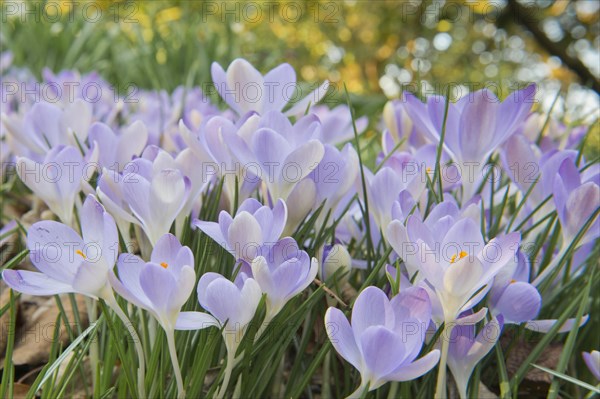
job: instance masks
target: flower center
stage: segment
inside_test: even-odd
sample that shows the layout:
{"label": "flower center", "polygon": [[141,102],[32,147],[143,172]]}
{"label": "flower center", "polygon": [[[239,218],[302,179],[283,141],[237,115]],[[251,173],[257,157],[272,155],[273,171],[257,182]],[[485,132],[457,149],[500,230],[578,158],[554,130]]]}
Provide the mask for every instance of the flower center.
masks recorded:
{"label": "flower center", "polygon": [[450,262],[452,264],[459,260],[460,260],[468,256],[468,253],[464,251],[461,250],[459,254],[456,254],[452,255]]}
{"label": "flower center", "polygon": [[79,255],[84,259],[86,259],[86,255],[79,249],[78,249],[74,252]]}
{"label": "flower center", "polygon": [[168,269],[168,263],[164,262],[161,262],[160,265],[161,266],[166,269],[167,267]]}

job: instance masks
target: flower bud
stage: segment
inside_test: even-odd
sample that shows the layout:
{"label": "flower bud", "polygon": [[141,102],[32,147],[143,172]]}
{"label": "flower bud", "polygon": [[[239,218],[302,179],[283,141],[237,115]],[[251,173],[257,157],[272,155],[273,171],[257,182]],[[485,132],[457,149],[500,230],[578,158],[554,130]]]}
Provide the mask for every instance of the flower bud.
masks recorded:
{"label": "flower bud", "polygon": [[320,279],[324,281],[333,275],[340,267],[343,271],[338,274],[339,282],[343,284],[347,281],[348,277],[347,271],[350,269],[352,260],[345,246],[338,244],[326,245],[319,250],[317,256],[320,261],[319,274]]}

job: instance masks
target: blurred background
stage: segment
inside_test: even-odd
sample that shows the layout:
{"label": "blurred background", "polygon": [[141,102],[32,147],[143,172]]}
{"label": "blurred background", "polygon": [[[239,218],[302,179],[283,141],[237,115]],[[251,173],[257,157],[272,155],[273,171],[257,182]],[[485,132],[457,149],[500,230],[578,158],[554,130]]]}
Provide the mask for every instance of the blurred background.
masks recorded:
{"label": "blurred background", "polygon": [[210,81],[210,63],[215,60],[225,66],[235,57],[245,57],[263,73],[282,62],[290,62],[295,68],[301,81],[313,83],[327,79],[336,84],[336,93],[345,102],[343,83],[353,95],[352,100],[363,114],[382,107],[386,99],[398,97],[404,89],[422,95],[446,92],[448,85],[454,97],[486,86],[502,97],[530,82],[539,83],[541,107],[550,108],[558,93],[562,95],[552,111],[572,122],[597,115],[600,68],[600,1],[436,0],[284,1],[139,1],[73,1],[2,1],[2,21],[0,50],[12,52],[11,61],[5,55],[3,63],[28,68],[38,79],[45,67],[55,72],[73,68],[83,72],[96,71],[122,92],[131,84],[142,88],[171,90],[181,85],[203,85]]}

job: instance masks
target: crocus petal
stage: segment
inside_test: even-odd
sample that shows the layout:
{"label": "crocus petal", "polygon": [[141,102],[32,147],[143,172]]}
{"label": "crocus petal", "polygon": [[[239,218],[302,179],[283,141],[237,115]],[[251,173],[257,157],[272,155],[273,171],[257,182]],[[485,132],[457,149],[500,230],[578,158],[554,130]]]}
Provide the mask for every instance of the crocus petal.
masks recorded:
{"label": "crocus petal", "polygon": [[304,114],[309,105],[314,105],[323,98],[326,94],[329,87],[329,82],[325,81],[316,89],[310,93],[305,97],[296,103],[288,110],[286,112],[287,115],[293,115]]}
{"label": "crocus petal", "polygon": [[180,312],[177,319],[175,326],[175,330],[197,330],[207,328],[214,326],[215,327],[220,328],[219,322],[212,316],[206,313],[187,311],[189,312]]}
{"label": "crocus petal", "polygon": [[582,353],[583,358],[590,371],[596,379],[600,381],[600,352],[596,351],[592,351],[591,353],[585,352]]}
{"label": "crocus petal", "polygon": [[[549,320],[536,320],[530,321],[526,323],[525,327],[530,330],[541,333],[546,333],[550,331],[557,322],[554,318]],[[566,320],[558,330],[558,333],[562,333],[571,331],[576,325],[575,322],[577,321],[573,318],[571,318]],[[589,315],[584,315],[581,320],[578,327],[582,326],[589,320]]]}
{"label": "crocus petal", "polygon": [[[152,263],[147,263],[140,273],[140,285],[145,295],[150,301],[152,305],[152,309],[157,313],[158,317],[165,317],[171,292],[178,289],[176,281],[172,273],[160,266]],[[165,320],[158,320],[162,322]]]}
{"label": "crocus petal", "polygon": [[354,304],[352,312],[352,326],[356,340],[358,341],[363,333],[368,327],[378,325],[388,326],[389,328],[393,328],[394,314],[387,297],[383,291],[375,287],[368,287],[360,293]]}
{"label": "crocus petal", "polygon": [[395,370],[398,366],[399,359],[404,356],[405,348],[402,336],[391,331],[380,325],[378,326],[370,326],[360,335],[360,347],[365,364],[369,373],[375,376],[379,380]]}
{"label": "crocus petal", "polygon": [[440,351],[436,349],[421,358],[411,363],[404,365],[402,365],[391,373],[384,377],[385,379],[391,381],[408,381],[413,380],[423,375],[432,369],[438,363],[440,356]]}
{"label": "crocus petal", "polygon": [[347,319],[339,309],[329,307],[325,315],[325,323],[326,329],[329,339],[336,350],[345,360],[352,364],[355,368],[360,369],[361,359],[361,354],[355,340],[353,331]]}
{"label": "crocus petal", "polygon": [[[80,214],[82,235],[87,249],[86,257],[88,262],[97,264],[106,268],[112,268],[115,264],[117,257],[119,247],[119,243],[117,227],[115,222],[111,215],[107,213],[102,205],[98,203],[94,196],[89,195],[83,205]],[[94,257],[90,252],[92,247],[96,247],[99,253]]]}
{"label": "crocus petal", "polygon": [[494,314],[502,314],[507,322],[516,323],[520,323],[534,319],[539,313],[541,305],[541,296],[535,287],[528,283],[522,282],[515,282],[508,285],[500,297],[498,301],[494,306]]}
{"label": "crocus petal", "polygon": [[178,312],[188,299],[192,292],[196,283],[196,275],[193,268],[189,266],[183,266],[176,282],[176,289],[170,293],[167,304],[167,308],[169,312]]}
{"label": "crocus petal", "polygon": [[75,291],[94,297],[98,297],[101,290],[107,284],[108,270],[105,268],[93,263],[83,262],[79,268],[73,280],[72,285]]}
{"label": "crocus petal", "polygon": [[42,273],[20,270],[4,270],[2,273],[2,278],[8,286],[16,291],[26,294],[33,295],[53,295],[63,293],[74,292],[73,287],[60,281],[54,279]]}
{"label": "crocus petal", "polygon": [[284,63],[270,70],[264,77],[265,92],[263,95],[267,96],[268,104],[266,104],[266,110],[271,109],[281,111],[289,99],[289,94],[285,92],[290,86],[296,84],[296,76],[295,71],[292,66],[286,63]]}
{"label": "crocus petal", "polygon": [[252,111],[263,112],[264,96],[265,98],[264,87],[264,81],[263,77],[250,63],[245,60],[237,58],[229,66],[226,73],[226,80],[229,91],[235,92],[235,100],[242,114]]}

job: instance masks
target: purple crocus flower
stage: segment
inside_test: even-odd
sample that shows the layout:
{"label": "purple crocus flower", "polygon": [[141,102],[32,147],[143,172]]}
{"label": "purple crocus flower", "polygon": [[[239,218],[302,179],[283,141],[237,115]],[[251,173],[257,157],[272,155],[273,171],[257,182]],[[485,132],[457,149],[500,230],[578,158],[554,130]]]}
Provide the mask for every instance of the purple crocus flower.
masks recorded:
{"label": "purple crocus flower", "polygon": [[[558,171],[558,175],[554,181],[554,200],[563,233],[563,246],[572,242],[575,238],[579,231],[600,205],[600,188],[595,181],[582,182],[579,172],[573,160],[567,157],[562,163]],[[600,220],[596,218],[585,234],[579,241],[577,246],[583,245],[597,238],[600,234]]]}
{"label": "purple crocus flower", "polygon": [[236,260],[243,260],[249,263],[256,257],[263,245],[274,245],[279,239],[285,226],[287,218],[287,208],[284,200],[279,200],[272,209],[251,198],[244,201],[233,218],[225,211],[221,211],[218,223],[198,220],[193,221],[192,225],[201,230],[233,255]]}
{"label": "purple crocus flower", "polygon": [[[316,115],[321,122],[322,126],[320,139],[324,144],[337,145],[354,138],[354,129],[352,123],[352,116],[349,109],[346,105],[342,104],[331,109],[326,105],[318,105],[310,107],[310,113]],[[356,129],[358,134],[361,134],[366,128],[368,124],[368,118],[363,116],[355,120]],[[302,117],[306,111],[305,109],[292,116]]]}
{"label": "purple crocus flower", "polygon": [[[296,75],[294,69],[287,63],[282,64],[273,69],[263,76],[246,60],[238,58],[231,63],[226,71],[216,62],[212,64],[211,71],[213,80],[217,90],[226,103],[241,116],[251,111],[263,114],[272,110],[281,111],[290,100],[295,97],[294,92],[296,88]],[[309,104],[315,104],[324,96],[330,84],[326,81],[313,92],[296,103],[288,112],[293,115],[299,112],[304,112]]]}
{"label": "purple crocus flower", "polygon": [[[315,205],[320,206],[324,201],[324,207],[320,216],[320,221],[323,222],[329,209],[334,212],[340,202],[352,188],[355,183],[358,176],[359,166],[358,154],[349,142],[341,151],[333,146],[328,144],[324,146],[324,155],[316,169],[312,171],[308,177],[315,183],[316,192]],[[330,224],[332,221],[333,214],[330,217]]]}
{"label": "purple crocus flower", "polygon": [[30,259],[39,272],[20,270],[6,270],[1,274],[4,280],[13,290],[32,295],[50,295],[71,292],[79,293],[95,298],[102,298],[109,301],[113,295],[107,280],[109,271],[114,267],[118,251],[118,234],[114,220],[93,197],[89,195],[82,207],[80,214],[82,236],[67,225],[53,221],[43,221],[33,224],[29,229],[27,237],[27,245],[30,252]]}
{"label": "purple crocus flower", "polygon": [[184,397],[183,381],[178,363],[174,337],[174,332],[180,311],[192,292],[196,279],[193,254],[189,248],[181,245],[176,237],[171,234],[165,234],[158,239],[151,255],[149,262],[145,262],[140,258],[132,254],[120,254],[117,265],[119,275],[118,279],[113,272],[109,274],[110,283],[116,292],[133,304],[150,312],[159,323],[165,331],[178,389],[179,397]]}
{"label": "purple crocus flower", "polygon": [[308,115],[300,119],[293,125],[286,116],[276,111],[271,111],[262,116],[256,130],[245,136],[230,133],[223,131],[224,137],[227,141],[233,154],[246,166],[253,165],[258,175],[268,190],[270,200],[274,202],[279,198],[286,200],[295,186],[312,172],[317,166],[324,156],[324,146],[318,139],[321,126],[317,117],[313,115]]}
{"label": "purple crocus flower", "polygon": [[46,203],[52,212],[58,216],[62,222],[70,226],[73,225],[73,210],[77,196],[80,191],[84,176],[86,169],[83,158],[77,148],[69,146],[55,146],[46,155],[41,163],[24,157],[17,158],[17,172],[19,176],[32,192]]}
{"label": "purple crocus flower", "polygon": [[384,236],[387,234],[387,227],[393,219],[392,212],[395,203],[401,200],[401,193],[407,194],[414,199],[418,198],[426,185],[419,175],[417,169],[409,173],[404,169],[396,169],[386,166],[374,174],[365,169],[366,188],[369,204],[369,210],[375,221],[378,229],[382,232]]}
{"label": "purple crocus flower", "polygon": [[[200,161],[191,150],[187,148],[179,152],[175,158],[165,151],[154,145],[150,145],[144,151],[142,158],[150,162],[153,169],[164,170],[179,170],[189,184],[189,194],[183,206],[180,210],[176,218],[176,230],[178,235],[181,231],[185,220],[189,215],[195,205],[196,206],[203,191],[207,188],[211,178],[206,173],[206,169],[202,167],[198,167]],[[144,162],[142,159],[135,162]]]}
{"label": "purple crocus flower", "polygon": [[450,339],[450,343],[448,351],[448,365],[457,385],[461,399],[466,399],[469,380],[475,367],[490,351],[495,345],[500,337],[504,322],[501,315],[499,317],[488,322],[482,330],[476,335],[475,324],[463,325],[458,325],[454,328],[450,337],[445,339]]}
{"label": "purple crocus flower", "polygon": [[127,169],[123,174],[123,178],[121,182],[123,198],[145,232],[151,244],[155,244],[160,237],[169,232],[172,224],[185,205],[190,193],[191,185],[190,181],[180,170],[172,168],[165,168],[163,162],[152,162],[146,159],[139,158],[132,161]]}
{"label": "purple crocus flower", "polygon": [[50,150],[60,145],[85,146],[86,141],[92,118],[92,112],[90,104],[78,98],[63,109],[54,104],[43,102],[39,102],[33,105],[29,111],[25,114],[21,123],[11,119],[4,122],[10,135],[22,144],[29,150],[28,156],[35,159],[43,157]]}
{"label": "purple crocus flower", "polygon": [[[409,250],[414,256],[413,261],[417,262],[419,272],[431,287],[440,301],[443,312],[443,320],[439,314],[433,315],[437,322],[453,323],[461,312],[468,310],[478,303],[489,291],[493,278],[513,259],[520,243],[520,233],[516,232],[497,237],[485,244],[478,225],[471,219],[461,219],[452,223],[441,239],[434,237],[427,229],[422,229],[417,217],[411,215],[408,219],[405,231],[400,221],[393,221],[388,228],[388,240],[402,258]],[[413,244],[409,249],[406,245],[407,236]]]}
{"label": "purple crocus flower", "polygon": [[325,314],[325,322],[328,336],[337,352],[361,373],[361,385],[350,397],[359,398],[368,385],[369,390],[377,389],[388,381],[406,381],[415,379],[426,373],[436,365],[440,357],[440,350],[434,350],[417,360],[425,339],[425,333],[430,322],[431,308],[427,293],[419,288],[408,288],[390,300],[383,291],[376,287],[367,287],[357,298],[353,307],[351,324],[339,309],[330,307]]}
{"label": "purple crocus flower", "polygon": [[157,241],[148,263],[133,254],[120,254],[117,265],[119,275],[118,279],[113,273],[109,276],[111,284],[117,293],[135,305],[147,310],[158,320],[165,330],[173,329],[181,308],[189,297],[195,284],[194,259],[192,252],[188,247],[182,246],[173,234],[165,234]]}
{"label": "purple crocus flower", "polygon": [[176,328],[180,330],[196,330],[215,326],[221,329],[227,351],[227,361],[223,381],[217,397],[222,399],[227,388],[234,367],[239,360],[235,355],[249,324],[253,319],[262,297],[262,293],[258,284],[254,279],[246,277],[245,273],[240,273],[234,283],[217,273],[209,272],[201,276],[197,289],[199,302],[202,307],[211,313],[209,314],[198,312],[182,312],[178,318]]}
{"label": "purple crocus flower", "polygon": [[137,121],[124,129],[118,136],[108,125],[98,122],[94,123],[90,129],[88,138],[90,143],[95,143],[98,148],[98,161],[101,167],[115,170],[121,173],[125,167],[135,156],[139,156],[142,152],[146,145],[148,134],[145,126],[141,121]]}
{"label": "purple crocus flower", "polygon": [[311,259],[305,251],[300,250],[295,240],[289,236],[278,241],[275,245],[264,247],[259,256],[252,260],[251,265],[253,278],[257,281],[266,296],[266,312],[265,321],[267,322],[273,319],[288,301],[309,286],[316,276],[318,267],[318,263],[316,258]]}
{"label": "purple crocus flower", "polygon": [[211,314],[197,312],[181,312],[177,321],[176,328],[180,330],[193,330],[216,326],[220,328],[227,326],[229,331],[235,330],[235,337],[228,337],[232,334],[224,335],[228,348],[235,349],[239,344],[245,329],[253,318],[262,296],[261,288],[254,279],[240,277],[233,282],[218,273],[208,272],[201,277],[197,287],[198,300],[201,306]]}
{"label": "purple crocus flower", "polygon": [[224,179],[223,191],[230,204],[230,209],[234,209],[234,200],[236,189],[238,193],[238,200],[241,201],[249,197],[261,178],[256,176],[257,168],[253,165],[243,165],[230,149],[231,137],[244,137],[253,133],[257,128],[260,118],[254,114],[239,120],[235,123],[222,116],[214,116],[201,125],[198,132],[193,132],[181,121],[179,127],[180,135],[189,148],[202,163],[203,172],[208,176]]}
{"label": "purple crocus flower", "polygon": [[600,352],[595,350],[588,352],[583,352],[582,355],[585,362],[590,371],[595,378],[600,382]]}
{"label": "purple crocus flower", "polygon": [[406,141],[399,147],[404,149],[409,146],[420,147],[427,143],[427,137],[419,132],[417,128],[409,116],[406,110],[406,100],[404,98],[395,100],[388,101],[384,107],[382,116],[386,128],[382,135],[382,146],[386,154],[390,152],[402,140]]}
{"label": "purple crocus flower", "polygon": [[[567,158],[562,163],[554,180],[553,197],[561,227],[562,235],[562,243],[558,253],[550,264],[533,280],[533,284],[537,286],[543,281],[554,271],[582,228],[600,207],[600,187],[594,180],[583,182],[573,159]],[[600,236],[600,220],[597,214],[588,229],[578,242],[575,249],[592,241]]]}
{"label": "purple crocus flower", "polygon": [[340,282],[342,283],[348,280],[348,273],[351,267],[352,259],[345,246],[339,243],[336,243],[332,245],[326,244],[318,251],[319,266],[318,275],[321,280],[325,281],[335,274],[339,270],[341,270],[338,276]]}
{"label": "purple crocus flower", "polygon": [[[529,113],[535,92],[535,85],[531,85],[524,89],[513,93],[502,102],[490,91],[485,89],[468,94],[456,102],[449,104],[445,134],[444,147],[462,170],[463,201],[470,199],[482,178],[485,164],[490,155],[505,141],[521,127]],[[446,100],[441,96],[432,96],[427,99],[427,103],[423,104],[420,100],[411,94],[406,94],[406,110],[413,122],[423,127],[423,132],[433,143],[439,143],[442,130]]]}

